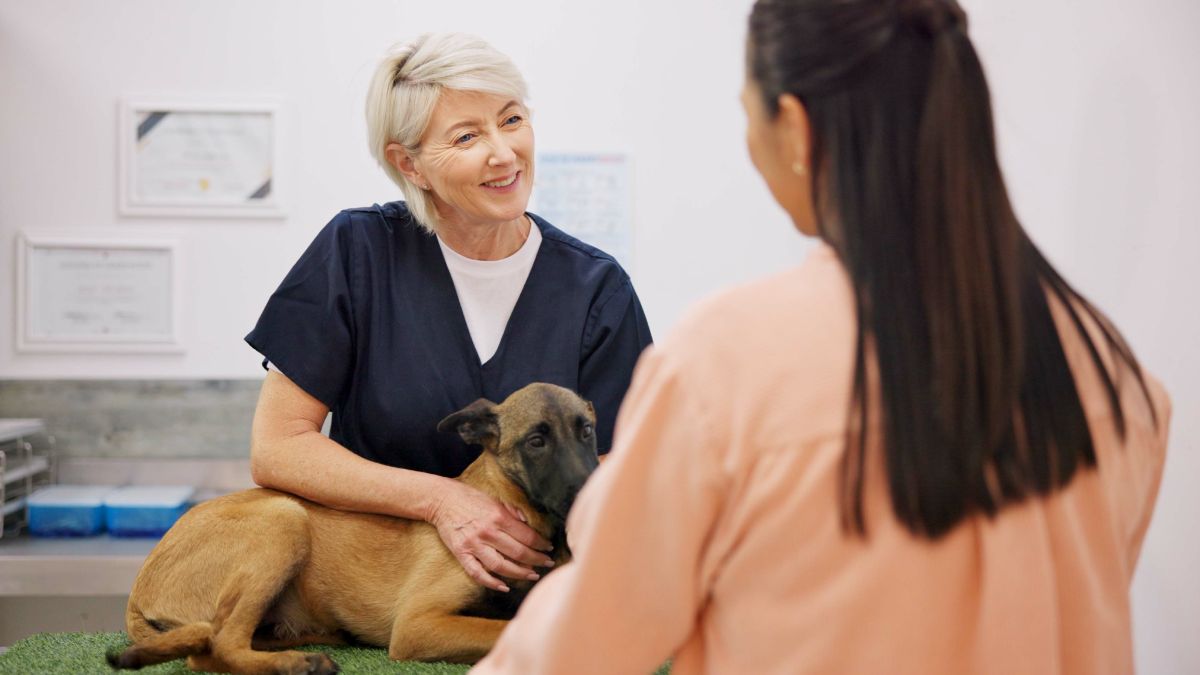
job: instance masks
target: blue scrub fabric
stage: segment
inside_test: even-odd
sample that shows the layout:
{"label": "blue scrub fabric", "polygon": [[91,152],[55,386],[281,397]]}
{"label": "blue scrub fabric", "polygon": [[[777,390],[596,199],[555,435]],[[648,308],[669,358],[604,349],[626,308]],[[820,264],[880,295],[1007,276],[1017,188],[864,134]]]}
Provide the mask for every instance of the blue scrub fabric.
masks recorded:
{"label": "blue scrub fabric", "polygon": [[334,412],[329,437],[361,456],[382,464],[456,477],[479,453],[454,434],[436,431],[439,420],[482,397],[497,402],[530,382],[551,382],[578,392],[596,407],[598,448],[602,454],[610,449],[615,418],[639,355],[651,341],[649,327],[628,275],[611,256],[562,232],[538,216],[529,215],[544,237],[494,356],[480,364],[437,238],[418,227],[402,201],[342,211],[321,231],[269,299],[247,342],[300,387]]}

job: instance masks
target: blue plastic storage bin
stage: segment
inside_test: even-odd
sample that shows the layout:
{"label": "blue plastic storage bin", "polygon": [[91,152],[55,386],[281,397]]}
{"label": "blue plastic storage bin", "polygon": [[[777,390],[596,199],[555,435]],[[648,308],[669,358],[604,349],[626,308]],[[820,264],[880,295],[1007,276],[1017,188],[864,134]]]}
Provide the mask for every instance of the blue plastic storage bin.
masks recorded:
{"label": "blue plastic storage bin", "polygon": [[104,527],[103,500],[114,488],[106,486],[53,485],[36,490],[28,499],[29,527],[31,535],[43,537],[77,537],[97,535]]}
{"label": "blue plastic storage bin", "polygon": [[104,500],[106,525],[110,534],[117,537],[161,537],[190,506],[195,490],[192,486],[128,486],[115,489]]}

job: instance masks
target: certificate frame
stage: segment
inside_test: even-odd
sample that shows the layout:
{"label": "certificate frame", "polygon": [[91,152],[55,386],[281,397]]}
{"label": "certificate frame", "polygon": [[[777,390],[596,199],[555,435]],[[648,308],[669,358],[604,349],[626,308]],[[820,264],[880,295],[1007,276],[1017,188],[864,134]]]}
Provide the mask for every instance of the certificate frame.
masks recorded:
{"label": "certificate frame", "polygon": [[284,218],[279,176],[280,158],[280,105],[273,99],[251,100],[227,98],[200,99],[162,96],[127,96],[121,100],[118,118],[118,212],[124,216],[219,218]]}
{"label": "certificate frame", "polygon": [[[180,342],[181,273],[177,241],[165,239],[114,238],[57,233],[20,232],[16,239],[16,351],[27,353],[140,353],[163,354],[181,353],[185,350]],[[138,301],[154,315],[156,327],[144,330],[110,328],[113,324],[136,314],[129,311],[138,309]],[[102,324],[99,329],[69,331],[56,327],[65,315],[86,313],[93,325]],[[87,290],[88,300],[78,298],[65,299],[53,291],[72,286],[74,291]],[[131,286],[154,281],[164,286],[159,292],[129,292]],[[103,317],[104,311],[88,311],[105,304],[124,306],[111,312],[117,314],[116,319]],[[76,265],[55,265],[48,260],[51,254],[60,262],[74,258]],[[106,281],[97,294],[94,282],[99,279]],[[85,271],[71,272],[71,267]]]}

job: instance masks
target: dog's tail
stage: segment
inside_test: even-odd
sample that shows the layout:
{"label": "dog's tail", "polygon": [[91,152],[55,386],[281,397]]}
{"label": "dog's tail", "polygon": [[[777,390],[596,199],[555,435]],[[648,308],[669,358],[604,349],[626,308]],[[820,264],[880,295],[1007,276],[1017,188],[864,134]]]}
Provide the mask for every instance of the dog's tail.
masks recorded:
{"label": "dog's tail", "polygon": [[119,669],[137,669],[188,656],[210,652],[212,639],[215,632],[213,625],[208,622],[199,622],[172,627],[146,617],[137,609],[130,607],[127,612],[127,627],[134,644],[123,650],[115,647],[105,655],[111,667]]}

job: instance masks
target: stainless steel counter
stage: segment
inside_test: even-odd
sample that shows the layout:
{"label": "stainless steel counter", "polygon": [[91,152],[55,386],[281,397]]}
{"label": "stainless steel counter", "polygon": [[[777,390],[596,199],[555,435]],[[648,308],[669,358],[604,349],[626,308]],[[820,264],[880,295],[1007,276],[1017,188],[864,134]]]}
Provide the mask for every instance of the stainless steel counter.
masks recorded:
{"label": "stainless steel counter", "polygon": [[[138,570],[158,539],[126,539],[107,536],[56,539],[31,537],[27,534],[0,539],[0,597],[27,596],[105,596],[128,594]],[[59,478],[62,483],[107,485],[192,485],[197,487],[197,498],[204,498],[251,486],[248,460],[67,459],[59,463]]]}
{"label": "stainless steel counter", "polygon": [[0,596],[82,596],[127,595],[142,564],[158,539],[124,539],[107,536],[65,539],[44,539],[22,536],[0,540]]}

